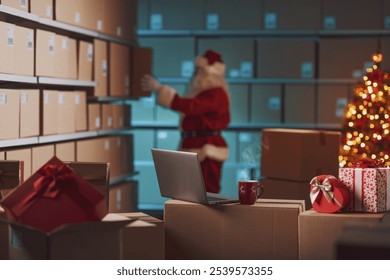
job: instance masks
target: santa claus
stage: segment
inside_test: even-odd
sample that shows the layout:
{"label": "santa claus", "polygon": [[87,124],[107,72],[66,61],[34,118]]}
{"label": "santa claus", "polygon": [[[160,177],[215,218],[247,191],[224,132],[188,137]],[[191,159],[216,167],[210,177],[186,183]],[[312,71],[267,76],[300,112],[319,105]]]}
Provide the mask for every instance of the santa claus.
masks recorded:
{"label": "santa claus", "polygon": [[167,85],[162,85],[154,78],[148,75],[144,76],[141,82],[143,89],[147,91],[155,91],[157,94],[157,102],[163,106],[169,108],[182,114],[180,127],[182,139],[180,145],[180,150],[193,152],[197,153],[201,163],[201,167],[206,187],[206,191],[216,193],[220,192],[220,185],[222,164],[228,157],[228,148],[226,143],[221,134],[221,130],[226,129],[230,121],[230,101],[228,87],[224,78],[225,66],[222,60],[221,55],[211,50],[207,50],[203,56],[195,57],[195,71],[191,80],[187,94],[183,97],[179,96],[175,89]]}

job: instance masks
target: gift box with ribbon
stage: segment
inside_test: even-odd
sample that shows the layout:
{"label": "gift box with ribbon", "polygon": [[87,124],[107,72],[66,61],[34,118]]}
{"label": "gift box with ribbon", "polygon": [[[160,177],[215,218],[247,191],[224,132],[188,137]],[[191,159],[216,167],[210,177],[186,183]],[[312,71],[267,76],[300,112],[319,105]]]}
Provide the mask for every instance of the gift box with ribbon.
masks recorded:
{"label": "gift box with ribbon", "polygon": [[91,221],[100,221],[108,212],[105,196],[93,186],[76,173],[68,166],[56,157],[53,157],[28,179],[0,202],[5,211],[7,219],[36,228],[46,232],[50,232],[60,226],[66,224],[77,223]]}
{"label": "gift box with ribbon", "polygon": [[367,159],[356,161],[351,167],[339,168],[339,180],[343,186],[344,186],[351,192],[351,201],[350,205],[347,209],[348,211],[363,212],[384,212],[390,210],[390,168],[384,166],[383,162]]}
{"label": "gift box with ribbon", "polygon": [[338,212],[342,210],[349,205],[350,201],[350,195],[349,190],[343,187],[337,178],[331,175],[320,175],[313,178],[310,182],[310,199],[314,210],[321,213],[334,213]]}

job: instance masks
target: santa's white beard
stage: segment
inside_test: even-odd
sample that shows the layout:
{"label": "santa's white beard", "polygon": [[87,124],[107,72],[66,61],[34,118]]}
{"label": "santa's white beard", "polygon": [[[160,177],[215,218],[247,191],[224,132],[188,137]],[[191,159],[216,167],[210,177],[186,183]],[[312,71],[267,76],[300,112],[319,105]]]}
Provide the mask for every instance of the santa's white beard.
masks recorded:
{"label": "santa's white beard", "polygon": [[200,93],[204,91],[212,88],[216,88],[220,87],[224,88],[228,95],[229,95],[228,90],[228,86],[223,76],[218,75],[213,73],[208,73],[204,70],[200,70],[196,72],[196,73],[192,78],[189,85],[188,89],[185,94],[185,98],[186,97],[192,98],[196,96]]}

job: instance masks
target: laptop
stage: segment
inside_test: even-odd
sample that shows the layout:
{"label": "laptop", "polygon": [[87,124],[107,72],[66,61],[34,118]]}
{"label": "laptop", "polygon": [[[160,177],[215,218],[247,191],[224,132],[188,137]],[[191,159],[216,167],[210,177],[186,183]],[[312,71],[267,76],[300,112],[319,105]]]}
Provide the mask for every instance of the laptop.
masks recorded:
{"label": "laptop", "polygon": [[201,168],[197,153],[152,148],[151,150],[157,177],[161,195],[165,197],[208,205],[224,204],[238,202],[237,198],[228,197],[217,194],[206,192],[205,185]]}

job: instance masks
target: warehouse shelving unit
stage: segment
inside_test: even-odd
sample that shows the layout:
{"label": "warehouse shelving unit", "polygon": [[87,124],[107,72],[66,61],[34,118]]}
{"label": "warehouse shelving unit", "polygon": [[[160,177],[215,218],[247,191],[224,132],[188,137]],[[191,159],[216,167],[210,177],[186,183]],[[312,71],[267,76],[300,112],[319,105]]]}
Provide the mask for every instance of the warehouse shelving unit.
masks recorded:
{"label": "warehouse shelving unit", "polygon": [[[0,13],[3,17],[2,21],[9,22],[18,25],[34,29],[40,29],[54,32],[63,33],[73,38],[89,40],[97,39],[128,46],[132,46],[136,43],[123,40],[117,37],[108,35],[103,33],[62,22],[45,18],[10,7],[0,4]],[[54,144],[77,140],[91,139],[103,136],[112,136],[127,135],[131,134],[131,129],[127,127],[120,129],[104,129],[92,131],[84,131],[66,134],[58,134],[32,137],[13,139],[0,140],[0,149],[33,147],[43,144]],[[5,87],[17,85],[18,86],[40,88],[47,86],[51,88],[72,89],[90,90],[96,86],[96,81],[88,81],[50,77],[38,76],[28,76],[0,73],[0,87]],[[129,100],[134,100],[134,97],[118,97],[112,96],[92,97],[88,96],[87,103],[109,103],[129,105]],[[133,181],[138,172],[134,172],[113,178],[110,178],[110,185],[116,185],[125,182]]]}

